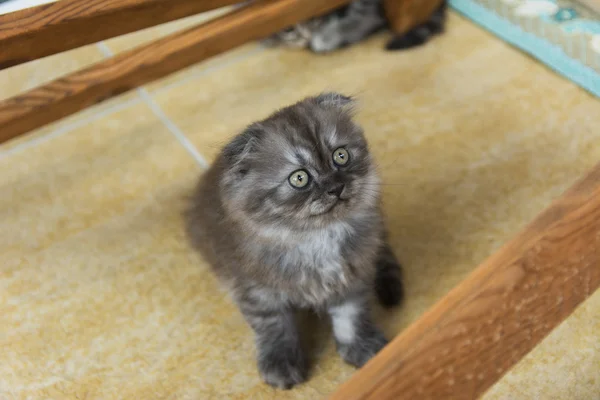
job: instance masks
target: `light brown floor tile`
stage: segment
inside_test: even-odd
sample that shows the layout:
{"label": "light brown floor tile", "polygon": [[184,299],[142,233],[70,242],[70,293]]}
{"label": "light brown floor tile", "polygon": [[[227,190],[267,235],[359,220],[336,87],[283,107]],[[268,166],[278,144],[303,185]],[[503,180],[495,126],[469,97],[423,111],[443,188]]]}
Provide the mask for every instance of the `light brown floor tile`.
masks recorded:
{"label": "light brown floor tile", "polygon": [[221,69],[237,63],[245,59],[250,58],[265,50],[258,44],[254,42],[239,47],[228,52],[216,56],[169,75],[161,79],[148,83],[145,87],[150,93],[155,93],[175,87],[185,86],[190,82],[202,76],[208,76]]}
{"label": "light brown floor tile", "polygon": [[[219,337],[217,330],[209,330],[201,323],[211,310],[209,291],[213,282],[198,262],[191,262],[182,238],[180,216],[183,201],[199,172],[199,168],[183,148],[144,105],[137,105],[111,115],[53,140],[0,159],[0,288],[0,342],[4,351],[0,355],[0,399],[77,399],[163,398],[178,391],[176,380],[166,384],[163,377],[192,373],[193,368],[172,372],[173,365],[181,366],[183,346],[194,348],[197,354],[208,350],[202,345],[204,337]],[[198,362],[191,355],[185,362]],[[192,300],[179,303],[189,295]]]}
{"label": "light brown floor tile", "polygon": [[136,91],[132,91],[87,108],[70,116],[69,116],[19,136],[7,142],[0,144],[0,158],[10,152],[21,151],[22,148],[27,148],[41,141],[49,140],[53,137],[62,135],[73,130],[83,127],[90,121],[101,119],[117,110],[125,109],[136,104],[141,103],[141,99],[137,95]]}
{"label": "light brown floor tile", "polygon": [[[40,250],[105,221],[135,207],[137,201],[147,199],[158,181],[166,181],[182,172],[194,167],[193,161],[179,143],[148,109],[145,105],[137,104],[80,127],[55,139],[13,154],[9,153],[0,159],[0,190],[3,194],[0,198],[0,211],[2,223],[2,255],[17,255]],[[163,157],[164,152],[172,156]]]}
{"label": "light brown floor tile", "polygon": [[57,78],[92,64],[104,58],[103,56],[94,44],[51,56],[24,64],[19,65],[0,71],[0,100],[3,100],[51,81]]}
{"label": "light brown floor tile", "polygon": [[[416,51],[391,54],[382,51],[383,35],[332,56],[317,56],[302,52],[270,50],[216,72],[208,78],[191,79],[186,85],[158,93],[155,98],[173,121],[188,134],[203,154],[211,160],[226,141],[249,123],[307,95],[330,89],[358,95],[362,103],[358,118],[366,129],[383,176],[386,210],[394,245],[406,266],[407,302],[401,311],[379,315],[388,333],[395,334],[414,320],[469,273],[475,266],[511,237],[600,158],[600,103],[586,93],[515,50],[457,17],[452,15],[449,34]],[[343,378],[352,372],[328,351],[311,383],[296,392],[296,396],[308,398],[308,388],[320,389],[322,375],[334,371]],[[575,385],[587,385],[582,392],[599,389],[596,381],[590,383],[588,375],[564,390],[575,390]],[[558,368],[544,371],[550,382],[563,374]],[[555,390],[550,384],[537,380],[545,393]],[[568,398],[568,392],[562,391],[557,398]],[[590,351],[583,345],[581,352]]]}

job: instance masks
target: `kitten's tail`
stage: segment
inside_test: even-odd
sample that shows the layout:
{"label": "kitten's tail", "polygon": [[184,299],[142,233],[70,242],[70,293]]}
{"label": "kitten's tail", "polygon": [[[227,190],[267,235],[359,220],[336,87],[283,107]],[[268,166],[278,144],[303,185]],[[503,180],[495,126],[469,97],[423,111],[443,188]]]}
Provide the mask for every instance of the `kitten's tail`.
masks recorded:
{"label": "kitten's tail", "polygon": [[431,37],[441,33],[444,31],[447,12],[447,1],[444,0],[440,6],[430,17],[425,23],[417,26],[403,35],[392,38],[386,45],[386,49],[392,51],[412,48],[426,43]]}

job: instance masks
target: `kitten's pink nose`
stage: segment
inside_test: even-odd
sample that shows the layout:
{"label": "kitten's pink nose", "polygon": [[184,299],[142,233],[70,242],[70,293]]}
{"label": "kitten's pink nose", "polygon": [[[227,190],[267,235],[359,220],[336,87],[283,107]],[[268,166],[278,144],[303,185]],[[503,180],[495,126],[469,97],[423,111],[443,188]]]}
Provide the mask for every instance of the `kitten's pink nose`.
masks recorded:
{"label": "kitten's pink nose", "polygon": [[339,198],[341,195],[345,187],[345,185],[343,184],[335,184],[337,185],[333,185],[328,191],[328,194],[331,195],[335,196]]}

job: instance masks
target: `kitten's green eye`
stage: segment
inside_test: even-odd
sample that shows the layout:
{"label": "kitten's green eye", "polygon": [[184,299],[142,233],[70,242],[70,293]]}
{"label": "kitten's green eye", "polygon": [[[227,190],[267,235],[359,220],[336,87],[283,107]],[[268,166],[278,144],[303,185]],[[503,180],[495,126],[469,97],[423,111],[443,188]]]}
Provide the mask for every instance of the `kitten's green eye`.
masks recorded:
{"label": "kitten's green eye", "polygon": [[341,147],[340,147],[333,152],[333,160],[336,165],[341,166],[345,166],[349,161],[349,154],[347,150]]}
{"label": "kitten's green eye", "polygon": [[309,182],[310,178],[308,173],[304,170],[297,170],[291,174],[288,180],[291,185],[296,188],[303,188],[307,186]]}

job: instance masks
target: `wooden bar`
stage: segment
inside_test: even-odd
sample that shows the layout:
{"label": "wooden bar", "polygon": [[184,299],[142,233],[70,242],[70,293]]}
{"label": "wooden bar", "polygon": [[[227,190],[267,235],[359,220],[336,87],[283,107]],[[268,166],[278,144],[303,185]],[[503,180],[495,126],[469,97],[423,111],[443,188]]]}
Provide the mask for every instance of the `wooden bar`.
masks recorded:
{"label": "wooden bar", "polygon": [[478,267],[473,273],[406,330],[339,389],[330,399],[337,400],[401,400],[476,399],[498,380],[596,290],[600,284],[600,164],[542,213],[523,231],[494,255]]}
{"label": "wooden bar", "polygon": [[292,24],[329,11],[349,2],[349,0],[260,0],[207,23],[167,37],[142,47],[128,51],[13,98],[0,102],[0,143],[59,119],[114,96],[246,43],[269,35]]}
{"label": "wooden bar", "polygon": [[18,11],[0,16],[0,70],[15,65],[127,33],[236,3],[241,0],[61,0],[56,2]]}

